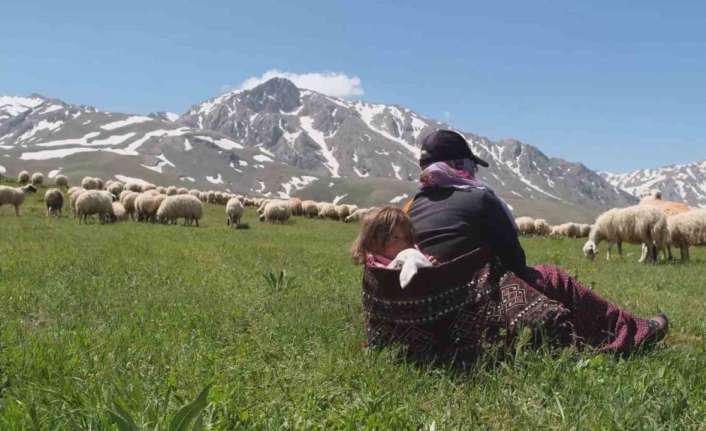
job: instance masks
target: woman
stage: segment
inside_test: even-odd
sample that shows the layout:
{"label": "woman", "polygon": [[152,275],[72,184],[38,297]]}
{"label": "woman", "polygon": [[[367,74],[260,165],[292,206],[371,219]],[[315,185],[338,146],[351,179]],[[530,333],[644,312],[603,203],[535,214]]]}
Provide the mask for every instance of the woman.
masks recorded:
{"label": "woman", "polygon": [[[663,338],[668,331],[668,319],[661,314],[649,320],[636,317],[605,300],[582,285],[558,267],[543,265],[528,268],[509,207],[486,185],[475,178],[478,166],[488,167],[488,163],[474,155],[461,134],[441,129],[427,136],[421,146],[421,190],[407,207],[415,232],[415,242],[422,252],[448,264],[444,272],[426,271],[416,285],[402,293],[393,287],[394,282],[382,271],[366,269],[364,281],[364,305],[368,318],[366,322],[369,342],[379,345],[400,342],[413,350],[439,352],[455,355],[459,344],[476,342],[475,351],[482,349],[480,338],[489,333],[495,341],[513,332],[515,324],[524,323],[541,332],[551,333],[560,343],[575,342],[592,346],[606,352],[629,353]],[[461,282],[467,287],[460,295],[456,293]],[[427,273],[436,275],[425,278]]]}

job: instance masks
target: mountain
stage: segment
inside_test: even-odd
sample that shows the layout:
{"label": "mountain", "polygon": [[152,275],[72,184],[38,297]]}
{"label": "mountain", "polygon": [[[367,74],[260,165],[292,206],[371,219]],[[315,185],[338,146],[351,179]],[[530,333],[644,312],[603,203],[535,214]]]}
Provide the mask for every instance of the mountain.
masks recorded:
{"label": "mountain", "polygon": [[[222,189],[254,195],[285,197],[293,195],[365,205],[387,203],[400,203],[414,194],[418,175],[419,137],[436,129],[448,126],[400,106],[344,100],[297,87],[290,81],[276,77],[250,90],[232,91],[195,105],[180,117],[162,111],[148,116],[103,112],[88,106],[70,104],[36,95],[27,98],[7,97],[0,99],[0,164],[7,166],[8,175],[23,169],[67,173],[72,180],[87,175],[141,178],[159,184],[183,184],[187,187]],[[543,216],[553,223],[569,220],[589,221],[602,209],[634,203],[637,199],[581,164],[548,157],[536,148],[516,140],[493,141],[478,135],[462,132],[475,153],[491,163],[490,169],[481,169],[481,177],[507,201],[518,215]]]}
{"label": "mountain", "polygon": [[653,169],[644,169],[622,174],[617,174],[605,172],[599,172],[608,182],[638,198],[650,194],[654,191],[660,191],[664,199],[686,203],[692,206],[706,207],[706,159],[688,164],[674,165]]}

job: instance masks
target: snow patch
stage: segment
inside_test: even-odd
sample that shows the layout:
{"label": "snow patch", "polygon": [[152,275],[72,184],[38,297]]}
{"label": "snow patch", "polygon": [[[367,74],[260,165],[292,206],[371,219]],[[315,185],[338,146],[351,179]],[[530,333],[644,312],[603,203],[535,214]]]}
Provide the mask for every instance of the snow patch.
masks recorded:
{"label": "snow patch", "polygon": [[53,150],[49,150],[34,152],[30,152],[22,153],[20,157],[21,160],[45,160],[59,158],[63,158],[74,154],[86,152],[91,152],[100,151],[97,149],[80,147],[78,148],[61,149]]}
{"label": "snow patch", "polygon": [[404,193],[404,194],[393,197],[389,202],[389,203],[394,204],[396,204],[408,198],[408,194],[406,193]]}
{"label": "snow patch", "polygon": [[313,182],[318,180],[318,177],[308,176],[295,177],[297,176],[291,178],[289,182],[283,183],[282,182],[282,186],[285,192],[278,192],[280,198],[286,199],[291,197],[291,192],[300,190],[308,186]]}
{"label": "snow patch", "polygon": [[391,165],[393,169],[395,177],[399,180],[402,180],[402,178],[400,174],[400,166],[396,165],[393,163],[391,163]]}
{"label": "snow patch", "polygon": [[321,149],[321,153],[326,161],[324,165],[331,173],[332,177],[336,178],[340,177],[339,172],[339,163],[334,156],[332,147],[331,150],[326,143],[324,134],[320,131],[315,129],[313,126],[314,119],[308,116],[300,117],[300,123],[302,128],[309,136]]}
{"label": "snow patch", "polygon": [[335,196],[335,197],[332,202],[335,205],[342,201],[347,195],[348,194],[343,194],[345,195],[339,195]]}
{"label": "snow patch", "polygon": [[126,119],[109,123],[99,127],[104,130],[113,130],[134,124],[137,124],[149,121],[153,121],[153,119],[149,117],[141,116],[133,116]]}
{"label": "snow patch", "polygon": [[190,151],[194,148],[188,139],[189,138],[184,138],[184,151]]}
{"label": "snow patch", "polygon": [[224,184],[224,182],[222,178],[222,175],[219,173],[217,177],[207,176],[205,177],[207,181],[213,184]]}
{"label": "snow patch", "polygon": [[273,162],[273,158],[272,160],[270,157],[260,154],[256,154],[258,155],[253,156],[253,159],[259,162]]}
{"label": "snow patch", "polygon": [[57,176],[61,171],[64,168],[60,168],[56,169],[49,171],[48,176],[48,178],[52,179],[53,178]]}

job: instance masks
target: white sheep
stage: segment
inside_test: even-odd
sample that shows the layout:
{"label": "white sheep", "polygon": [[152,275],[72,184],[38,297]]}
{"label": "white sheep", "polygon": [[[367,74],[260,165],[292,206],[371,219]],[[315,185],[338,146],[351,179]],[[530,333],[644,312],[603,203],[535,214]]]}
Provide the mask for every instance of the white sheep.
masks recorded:
{"label": "white sheep", "polygon": [[64,202],[64,197],[62,193],[59,189],[54,188],[50,188],[45,192],[44,199],[45,205],[47,209],[47,216],[55,215],[60,216],[63,208]]}
{"label": "white sheep", "polygon": [[523,235],[528,235],[533,234],[535,230],[534,220],[532,217],[528,217],[519,217],[515,219],[515,223],[518,228],[518,232]]}
{"label": "white sheep", "polygon": [[319,208],[318,210],[317,202],[316,202],[312,200],[306,200],[302,202],[302,207],[303,215],[310,218],[314,218],[318,216]]}
{"label": "white sheep", "polygon": [[124,207],[128,215],[131,220],[136,220],[136,213],[135,202],[140,193],[126,190],[121,193],[120,198],[120,202]]}
{"label": "white sheep", "polygon": [[667,217],[667,222],[669,234],[669,244],[680,248],[682,262],[690,259],[689,246],[702,246],[706,245],[706,209],[692,209],[692,210]]}
{"label": "white sheep", "polygon": [[350,211],[348,205],[336,205],[335,207],[337,216],[337,220],[344,221],[350,215]]}
{"label": "white sheep", "polygon": [[124,188],[124,184],[122,182],[116,181],[112,181],[114,182],[110,182],[110,184],[106,184],[106,190],[110,192],[112,194],[117,197],[121,194]]}
{"label": "white sheep", "polygon": [[644,244],[643,253],[639,261],[643,262],[647,261],[656,262],[658,252],[666,247],[668,240],[668,233],[666,216],[659,210],[651,207],[637,205],[625,208],[615,208],[605,212],[597,218],[589,234],[589,239],[583,247],[583,253],[592,260],[598,252],[598,244],[602,241],[608,241],[607,259],[610,259],[612,244],[617,244],[619,255],[622,255],[622,243]]}
{"label": "white sheep", "polygon": [[271,200],[264,205],[262,214],[259,217],[260,221],[265,221],[271,223],[279,222],[280,223],[284,223],[288,221],[291,215],[291,210],[287,201],[277,200]]}
{"label": "white sheep", "polygon": [[161,195],[152,190],[149,190],[140,194],[135,198],[135,210],[137,217],[137,221],[144,222],[154,222],[158,210],[162,202],[166,199],[167,195]]}
{"label": "white sheep", "polygon": [[589,236],[592,225],[588,224],[580,224],[579,227],[579,233],[578,237],[583,238],[585,238]]}
{"label": "white sheep", "polygon": [[289,199],[289,205],[293,216],[299,216],[303,214],[302,200],[301,199],[296,197],[293,197]]}
{"label": "white sheep", "polygon": [[176,194],[178,195],[167,196],[163,199],[156,213],[157,220],[162,223],[176,224],[178,218],[184,218],[184,225],[189,225],[194,224],[199,227],[199,221],[202,217],[203,211],[203,205],[199,199],[188,194]]}
{"label": "white sheep", "polygon": [[545,236],[550,234],[551,232],[551,227],[545,219],[535,219],[534,222],[534,232],[536,235]]}
{"label": "white sheep", "polygon": [[74,219],[77,215],[76,208],[76,202],[78,198],[82,193],[86,191],[84,188],[75,186],[71,187],[67,193],[69,199],[69,203]]}
{"label": "white sheep", "polygon": [[146,192],[152,190],[156,190],[157,188],[157,186],[151,183],[142,183],[140,186],[141,193],[142,192]]}
{"label": "white sheep", "polygon": [[181,187],[179,188],[177,188],[177,194],[182,195],[189,194],[189,190],[187,188]]}
{"label": "white sheep", "polygon": [[338,213],[335,205],[331,203],[327,203],[323,202],[318,204],[319,208],[318,218],[329,218],[334,220],[338,220]]}
{"label": "white sheep", "polygon": [[68,178],[64,175],[57,175],[54,180],[55,185],[58,187],[68,187]]}
{"label": "white sheep", "polygon": [[109,192],[100,190],[86,190],[79,195],[76,201],[76,213],[80,223],[86,223],[89,215],[97,214],[100,223],[110,222],[113,216],[114,218],[112,202],[113,204],[113,197]]}
{"label": "white sheep", "polygon": [[172,196],[177,194],[177,187],[172,185],[172,186],[167,187],[166,191],[166,195],[168,196]]}
{"label": "white sheep", "polygon": [[227,218],[227,225],[233,227],[237,227],[240,225],[240,221],[244,213],[244,207],[241,202],[238,198],[232,198],[227,202],[225,211]]}
{"label": "white sheep", "polygon": [[362,208],[358,209],[355,211],[344,220],[347,223],[355,222],[359,222],[361,220],[370,212],[377,209],[376,207],[373,207],[369,208]]}
{"label": "white sheep", "polygon": [[36,172],[31,177],[31,184],[35,186],[41,186],[44,182],[44,176],[42,173]]}
{"label": "white sheep", "polygon": [[25,186],[16,188],[7,186],[0,186],[0,206],[7,204],[14,206],[16,216],[20,216],[20,207],[24,201],[27,194],[36,192],[37,190],[35,186],[30,184]]}
{"label": "white sheep", "polygon": [[112,202],[113,211],[113,215],[111,218],[111,222],[116,222],[127,221],[129,216],[124,205],[120,202]]}
{"label": "white sheep", "polygon": [[568,222],[555,226],[551,227],[550,234],[552,236],[563,236],[571,238],[578,238],[581,233],[581,225],[572,222]]}
{"label": "white sheep", "polygon": [[98,190],[101,188],[97,178],[87,176],[82,179],[81,183],[81,187],[85,189],[86,190]]}
{"label": "white sheep", "polygon": [[23,185],[29,183],[31,177],[29,172],[25,170],[24,170],[20,172],[19,171],[17,178],[18,183]]}
{"label": "white sheep", "polygon": [[142,191],[141,185],[139,183],[133,182],[127,182],[124,187],[124,189],[130,191],[134,192],[139,193]]}

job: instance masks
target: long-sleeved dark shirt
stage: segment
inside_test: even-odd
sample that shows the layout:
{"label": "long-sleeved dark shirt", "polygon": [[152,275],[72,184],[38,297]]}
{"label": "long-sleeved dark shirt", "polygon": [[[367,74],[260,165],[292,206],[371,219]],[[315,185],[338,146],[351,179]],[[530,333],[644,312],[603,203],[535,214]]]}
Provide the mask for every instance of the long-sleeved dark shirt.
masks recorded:
{"label": "long-sleeved dark shirt", "polygon": [[487,246],[499,257],[505,267],[517,273],[522,273],[526,266],[525,254],[520,244],[513,222],[502,208],[502,204],[492,191],[477,189],[461,190],[449,188],[426,188],[417,194],[409,212],[415,231],[417,245],[425,253],[433,256],[442,261],[447,261],[482,246]]}

